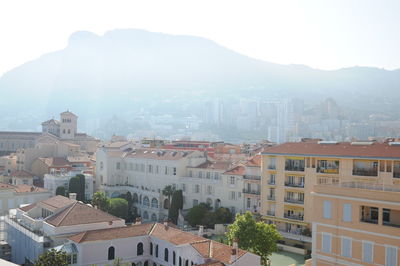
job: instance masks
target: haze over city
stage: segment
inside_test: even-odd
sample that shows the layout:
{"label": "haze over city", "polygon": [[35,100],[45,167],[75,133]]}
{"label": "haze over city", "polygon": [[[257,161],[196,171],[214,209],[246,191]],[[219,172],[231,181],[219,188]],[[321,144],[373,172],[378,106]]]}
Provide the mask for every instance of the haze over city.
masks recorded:
{"label": "haze over city", "polygon": [[282,1],[191,0],[107,1],[19,1],[3,0],[0,6],[0,265],[47,266],[107,266],[251,266],[400,265],[400,56],[400,2],[392,0]]}

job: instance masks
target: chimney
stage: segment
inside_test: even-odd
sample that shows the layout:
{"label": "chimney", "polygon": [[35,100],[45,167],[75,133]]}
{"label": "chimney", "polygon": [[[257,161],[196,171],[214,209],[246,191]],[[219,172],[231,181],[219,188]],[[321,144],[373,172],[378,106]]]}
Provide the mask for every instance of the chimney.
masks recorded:
{"label": "chimney", "polygon": [[236,256],[237,258],[236,253],[237,253],[235,247],[234,249],[232,246],[231,251],[230,263],[234,263],[236,260]]}
{"label": "chimney", "polygon": [[135,223],[135,225],[141,224],[142,222],[142,221],[141,217],[137,217]]}
{"label": "chimney", "polygon": [[202,225],[199,226],[198,236],[202,237],[204,233],[204,226]]}
{"label": "chimney", "polygon": [[233,239],[233,248],[237,250],[238,248],[238,241],[235,237],[235,239]]}
{"label": "chimney", "polygon": [[168,230],[169,225],[169,223],[168,225],[169,221],[166,217],[166,219],[164,219],[163,224],[166,230],[167,228]]}
{"label": "chimney", "polygon": [[76,200],[77,193],[69,193],[69,198],[73,200]]}

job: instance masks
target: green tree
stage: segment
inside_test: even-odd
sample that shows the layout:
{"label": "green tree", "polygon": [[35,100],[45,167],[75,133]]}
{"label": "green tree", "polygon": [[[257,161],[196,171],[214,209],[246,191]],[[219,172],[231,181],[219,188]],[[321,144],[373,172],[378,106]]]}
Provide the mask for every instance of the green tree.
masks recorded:
{"label": "green tree", "polygon": [[127,220],[128,216],[128,204],[127,200],[120,198],[111,198],[109,201],[109,205],[108,212],[113,215],[124,219]]}
{"label": "green tree", "polygon": [[234,240],[237,240],[239,248],[252,252],[260,256],[262,265],[267,265],[268,258],[273,252],[277,250],[277,241],[281,239],[281,236],[277,230],[274,224],[269,225],[261,221],[259,223],[255,220],[250,212],[246,212],[244,215],[237,214],[234,223],[228,226],[228,231],[226,235],[230,244],[232,244]]}
{"label": "green tree", "polygon": [[182,190],[177,190],[173,192],[172,199],[170,207],[168,214],[169,214],[169,219],[175,224],[177,224],[177,222],[179,214],[179,209],[180,211],[183,207],[183,195]]}
{"label": "green tree", "polygon": [[34,265],[37,266],[55,266],[53,265],[62,266],[66,266],[68,265],[66,252],[62,251],[58,251],[54,249],[52,249],[39,256],[38,260],[36,261]]}
{"label": "green tree", "polygon": [[228,224],[232,222],[232,214],[228,208],[220,207],[215,211],[216,221],[215,219],[215,224]]}
{"label": "green tree", "polygon": [[66,191],[64,186],[60,186],[58,187],[57,187],[56,191],[56,195],[66,196]]}
{"label": "green tree", "polygon": [[171,198],[173,195],[175,191],[175,188],[173,186],[169,185],[168,185],[162,190],[162,194],[168,198],[168,208],[170,208],[171,204]]}
{"label": "green tree", "polygon": [[76,176],[71,178],[69,182],[69,192],[72,193],[76,193],[77,195],[77,200],[81,201],[85,201],[85,179],[84,175],[78,175]]}
{"label": "green tree", "polygon": [[109,207],[109,199],[103,191],[98,191],[94,193],[92,200],[92,204],[93,206],[97,206],[100,210],[105,211],[107,212]]}
{"label": "green tree", "polygon": [[207,204],[203,203],[200,203],[200,204],[191,208],[186,216],[187,220],[191,226],[201,225],[205,225],[205,223],[210,223],[210,217],[205,218],[210,209],[210,208]]}

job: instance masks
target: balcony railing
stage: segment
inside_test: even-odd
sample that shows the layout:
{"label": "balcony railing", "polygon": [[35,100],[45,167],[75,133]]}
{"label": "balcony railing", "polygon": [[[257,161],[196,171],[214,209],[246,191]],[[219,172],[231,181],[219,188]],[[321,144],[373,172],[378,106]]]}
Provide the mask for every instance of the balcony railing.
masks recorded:
{"label": "balcony railing", "polygon": [[298,220],[303,221],[304,217],[305,216],[301,214],[299,215],[290,215],[286,213],[284,214],[284,218],[295,220]]}
{"label": "balcony railing", "polygon": [[276,165],[268,165],[268,169],[275,170],[276,169]]}
{"label": "balcony railing", "polygon": [[267,183],[269,185],[275,185],[275,180],[268,180]]}
{"label": "balcony railing", "polygon": [[267,213],[268,216],[275,216],[275,211],[268,210]]}
{"label": "balcony railing", "polygon": [[361,222],[376,224],[378,224],[378,220],[377,219],[365,218],[362,217],[361,220]]}
{"label": "balcony railing", "polygon": [[270,200],[275,201],[275,196],[273,195],[268,195],[267,198],[267,200]]}
{"label": "balcony railing", "polygon": [[400,172],[393,172],[393,178],[400,178]]}
{"label": "balcony railing", "polygon": [[295,187],[304,188],[304,183],[287,182],[286,182],[285,181],[285,186],[290,187]]}
{"label": "balcony railing", "polygon": [[378,173],[377,168],[364,169],[360,168],[356,168],[354,169],[353,170],[353,175],[362,176],[378,176]]}
{"label": "balcony railing", "polygon": [[317,170],[318,173],[334,174],[338,174],[339,172],[339,168],[322,168],[318,167]]}
{"label": "balcony railing", "polygon": [[243,193],[256,195],[260,195],[261,194],[260,190],[255,190],[243,189]]}
{"label": "balcony railing", "polygon": [[288,232],[279,230],[279,232],[282,236],[283,238],[296,240],[310,243],[312,242],[312,238],[301,233],[295,232]]}
{"label": "balcony railing", "polygon": [[253,180],[261,180],[261,176],[251,175],[246,175],[245,174],[244,179]]}
{"label": "balcony railing", "polygon": [[285,171],[301,171],[303,172],[305,168],[303,167],[305,166],[286,166],[285,169]]}
{"label": "balcony railing", "polygon": [[286,198],[283,200],[288,203],[303,204],[304,204],[304,199],[302,200],[300,199]]}

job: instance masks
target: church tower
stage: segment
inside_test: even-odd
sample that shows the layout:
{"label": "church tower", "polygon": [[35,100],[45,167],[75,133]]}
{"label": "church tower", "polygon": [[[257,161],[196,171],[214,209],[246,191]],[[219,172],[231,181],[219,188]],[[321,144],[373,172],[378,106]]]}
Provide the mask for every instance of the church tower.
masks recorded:
{"label": "church tower", "polygon": [[77,132],[77,122],[78,116],[67,110],[67,111],[61,113],[60,116],[60,135],[61,139],[74,139]]}

